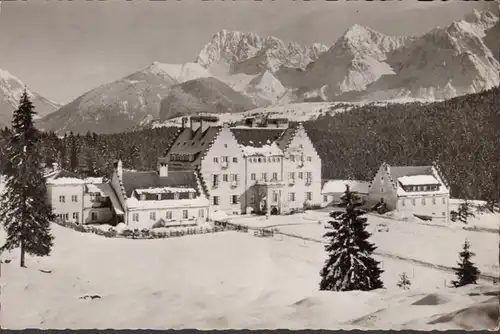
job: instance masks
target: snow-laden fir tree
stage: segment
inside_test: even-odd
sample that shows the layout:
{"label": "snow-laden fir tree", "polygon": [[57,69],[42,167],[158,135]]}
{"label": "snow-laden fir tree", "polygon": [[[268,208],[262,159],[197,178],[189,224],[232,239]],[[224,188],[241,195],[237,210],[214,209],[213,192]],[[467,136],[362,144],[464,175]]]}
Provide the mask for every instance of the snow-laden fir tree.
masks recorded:
{"label": "snow-laden fir tree", "polygon": [[411,282],[408,277],[406,273],[407,272],[403,272],[400,276],[400,278],[397,284],[397,286],[405,290],[409,289],[411,285]]}
{"label": "snow-laden fir tree", "polygon": [[473,217],[475,216],[473,212],[473,206],[471,202],[466,198],[459,206],[457,213],[457,217],[462,223],[466,224],[468,223],[468,219],[469,217]]}
{"label": "snow-laden fir tree", "polygon": [[479,276],[480,272],[476,265],[471,262],[471,258],[476,254],[470,251],[470,243],[466,240],[463,246],[463,250],[459,254],[460,259],[457,263],[459,267],[452,268],[456,271],[457,280],[452,281],[453,287],[459,287],[470,284],[476,284]]}
{"label": "snow-laden fir tree", "polygon": [[358,196],[351,192],[348,185],[346,190],[342,197],[342,202],[341,206],[345,207],[345,212],[333,212],[329,215],[335,220],[329,222],[327,228],[332,229],[323,236],[330,239],[329,244],[325,246],[328,256],[324,266],[320,273],[322,278],[320,284],[320,290],[341,291],[346,291],[357,290],[366,291],[383,288],[383,283],[380,276],[384,272],[379,267],[379,262],[375,260],[372,256],[376,246],[368,241],[371,234],[366,231],[367,223],[367,219],[362,215],[366,212],[358,208],[362,205]]}
{"label": "snow-laden fir tree", "polygon": [[38,135],[33,122],[33,117],[36,113],[25,89],[21,98],[19,107],[14,113],[12,125],[12,131],[6,148],[7,164],[5,169],[6,183],[4,191],[0,200],[0,221],[7,233],[6,243],[0,248],[0,252],[20,247],[21,251],[20,265],[25,268],[25,253],[38,256],[49,256],[53,243],[53,237],[50,231],[50,222],[54,217],[51,206],[46,203],[46,187],[41,166],[43,159],[37,147],[37,141]]}

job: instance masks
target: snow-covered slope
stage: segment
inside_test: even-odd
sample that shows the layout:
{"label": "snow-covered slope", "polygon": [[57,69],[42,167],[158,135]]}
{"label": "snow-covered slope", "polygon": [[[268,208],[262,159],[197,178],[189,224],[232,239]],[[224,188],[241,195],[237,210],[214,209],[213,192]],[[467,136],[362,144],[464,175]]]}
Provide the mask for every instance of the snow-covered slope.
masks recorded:
{"label": "snow-covered slope", "polygon": [[216,79],[211,77],[209,78],[201,78],[184,82],[180,84],[172,86],[167,94],[161,103],[159,116],[161,120],[167,120],[176,117],[196,114],[200,112],[215,113],[236,113],[246,111],[255,107],[251,99],[235,91],[231,87]]}
{"label": "snow-covered slope", "polygon": [[293,67],[304,67],[309,63],[317,58],[322,52],[326,51],[327,47],[321,44],[317,43],[310,46],[304,46],[291,42],[287,43],[275,37],[263,37],[259,36],[254,33],[247,33],[235,31],[222,30],[214,35],[211,41],[203,47],[195,61],[208,69],[216,65],[226,65],[234,72],[239,73],[254,74],[258,74],[266,70],[273,72],[277,70],[282,66]]}
{"label": "snow-covered slope", "polygon": [[364,100],[371,100],[388,99],[402,97],[411,97],[435,99],[447,99],[457,96],[489,89],[499,85],[499,77],[500,65],[494,54],[494,47],[498,48],[498,30],[492,30],[499,19],[490,12],[480,12],[476,11],[465,20],[455,22],[444,28],[439,27],[420,37],[405,47],[397,50],[388,58],[387,62],[392,68],[394,72],[384,76],[368,87],[360,98]]}
{"label": "snow-covered slope", "polygon": [[[47,117],[43,118],[40,125],[43,129],[55,131],[59,133],[72,131],[76,133],[85,133],[91,131],[106,133],[120,132],[135,125],[146,117],[159,118],[159,103],[166,95],[171,86],[178,83],[172,76],[161,70],[157,64],[153,64],[147,68],[134,73],[126,77],[98,87],[84,94]],[[179,70],[174,72],[179,75]]]}
{"label": "snow-covered slope", "polygon": [[257,76],[250,81],[245,91],[246,95],[253,97],[254,100],[262,100],[262,104],[274,104],[286,93],[286,88],[282,84],[271,72],[267,70]]}
{"label": "snow-covered slope", "polygon": [[[153,240],[135,240],[120,238],[107,238],[87,233],[81,233],[52,224],[55,244],[50,257],[40,258],[27,257],[27,268],[19,268],[19,251],[2,253],[2,327],[9,329],[35,328],[66,329],[103,328],[126,329],[179,329],[184,328],[213,329],[397,329],[461,329],[484,330],[493,327],[498,316],[498,287],[487,283],[455,289],[443,287],[443,282],[454,278],[453,274],[393,259],[376,257],[382,263],[384,271],[382,275],[386,289],[371,291],[332,292],[318,291],[319,273],[326,255],[322,244],[287,237],[257,238],[251,233],[227,232]],[[410,290],[405,291],[397,287],[398,276],[405,271],[412,282]],[[428,246],[437,244],[425,242],[427,234],[407,235]],[[298,226],[305,228],[319,226],[314,222]],[[83,299],[84,296],[99,296],[94,299]]]}
{"label": "snow-covered slope", "polygon": [[[209,69],[213,76],[224,82],[237,91],[251,97],[256,105],[268,105],[274,103],[280,99],[286,90],[281,82],[273,74],[281,68],[304,68],[311,62],[317,59],[321,54],[327,50],[327,46],[317,43],[307,46],[303,46],[293,42],[285,42],[275,37],[262,37],[252,33],[246,33],[235,31],[222,30],[214,35],[211,41],[205,45],[197,57],[196,62]],[[272,86],[271,91],[263,89]]]}
{"label": "snow-covered slope", "polygon": [[[19,79],[7,71],[0,69],[0,126],[9,126],[12,120],[12,112],[17,109],[21,96],[26,85]],[[60,107],[57,103],[50,101],[27,88],[28,95],[30,96],[35,107],[35,111],[37,112],[37,118],[47,115],[53,112]]]}
{"label": "snow-covered slope", "polygon": [[[159,104],[169,93],[170,87],[187,81],[213,77],[241,94],[251,99],[253,104],[259,107],[305,102],[340,101],[441,100],[490,88],[499,84],[499,70],[498,51],[500,42],[498,17],[490,12],[473,11],[462,20],[443,28],[438,27],[419,37],[388,36],[357,24],[348,29],[327,51],[325,46],[318,44],[307,46],[284,42],[274,37],[261,37],[253,33],[223,30],[215,34],[210,42],[204,46],[194,62],[182,64],[164,64],[156,62],[144,70],[135,73],[130,76],[92,90],[43,120],[43,127],[50,130],[84,132],[91,130],[99,132],[117,132],[141,124],[148,124],[159,118]],[[210,92],[200,91],[187,99],[176,99],[179,109],[191,110],[192,105],[181,106],[177,102],[196,100],[199,105],[210,105],[210,100],[202,101],[203,97],[211,96]]]}
{"label": "snow-covered slope", "polygon": [[412,37],[387,36],[366,27],[356,24],[347,30],[328,51],[324,53],[315,61],[309,64],[305,71],[296,70],[284,68],[277,73],[278,78],[288,86],[308,90],[321,89],[327,99],[348,91],[359,91],[365,89],[367,85],[375,81],[385,74],[394,73],[386,61],[388,54],[412,41]]}

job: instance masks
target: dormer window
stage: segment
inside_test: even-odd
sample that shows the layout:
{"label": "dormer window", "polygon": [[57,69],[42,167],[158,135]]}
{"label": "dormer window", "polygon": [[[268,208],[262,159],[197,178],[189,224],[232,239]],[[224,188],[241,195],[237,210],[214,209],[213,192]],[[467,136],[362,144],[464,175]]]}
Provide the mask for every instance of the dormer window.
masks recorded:
{"label": "dormer window", "polygon": [[157,199],[160,200],[162,199],[162,195],[161,194],[157,194]]}
{"label": "dormer window", "polygon": [[175,193],[174,194],[174,199],[176,199],[176,200],[180,198],[178,197],[180,197],[178,192],[177,192]]}
{"label": "dormer window", "polygon": [[141,201],[146,200],[146,195],[145,194],[141,194],[140,197],[140,199]]}
{"label": "dormer window", "polygon": [[191,192],[188,193],[188,198],[191,199],[192,199],[194,194]]}

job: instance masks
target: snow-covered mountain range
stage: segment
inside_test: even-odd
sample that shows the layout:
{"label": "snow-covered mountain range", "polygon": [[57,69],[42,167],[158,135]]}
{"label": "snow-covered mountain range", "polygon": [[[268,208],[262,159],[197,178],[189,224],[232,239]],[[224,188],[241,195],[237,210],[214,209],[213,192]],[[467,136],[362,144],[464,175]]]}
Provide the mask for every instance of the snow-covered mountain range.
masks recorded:
{"label": "snow-covered mountain range", "polygon": [[[122,131],[126,128],[151,120],[159,119],[161,101],[167,97],[175,101],[176,108],[188,114],[193,113],[199,106],[210,106],[217,102],[212,99],[239,101],[233,110],[245,110],[252,104],[259,108],[311,101],[330,101],[361,102],[397,99],[401,101],[418,99],[437,100],[480,91],[499,85],[499,70],[498,49],[499,41],[498,16],[488,11],[474,11],[463,20],[446,27],[438,27],[421,36],[388,36],[361,25],[353,25],[330,47],[319,44],[306,46],[280,40],[274,37],[262,37],[255,34],[224,30],[217,33],[201,50],[193,62],[182,64],[166,64],[155,62],[145,69],[123,78],[90,91],[43,120],[42,128],[53,130],[81,132],[97,128],[101,131],[108,132]],[[210,85],[187,84],[180,92],[177,85],[203,78],[212,78]],[[216,94],[199,91],[214,86],[232,88],[219,90]],[[209,112],[228,113],[232,110],[207,108]],[[167,117],[179,116],[179,112],[169,112]],[[251,98],[251,103],[241,102]],[[227,94],[233,98],[222,97]]]}
{"label": "snow-covered mountain range", "polygon": [[[20,99],[26,85],[19,79],[7,71],[0,69],[0,127],[6,126],[10,126],[12,119],[12,112],[17,109]],[[58,109],[60,105],[43,97],[26,87],[29,96],[31,97],[37,113],[37,118],[45,116],[53,112]]]}

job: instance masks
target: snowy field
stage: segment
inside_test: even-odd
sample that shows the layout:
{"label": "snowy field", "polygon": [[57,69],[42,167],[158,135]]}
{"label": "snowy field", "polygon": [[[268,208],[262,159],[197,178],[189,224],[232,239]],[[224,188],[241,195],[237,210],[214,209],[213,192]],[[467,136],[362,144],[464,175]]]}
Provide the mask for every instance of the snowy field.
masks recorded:
{"label": "snowy field", "polygon": [[[232,328],[349,329],[359,328],[366,329],[435,329],[467,328],[484,329],[493,326],[498,304],[493,294],[500,289],[482,282],[479,286],[458,289],[443,288],[444,283],[453,279],[453,274],[417,266],[406,262],[380,258],[384,270],[383,279],[387,289],[370,292],[318,292],[319,272],[326,257],[321,244],[287,237],[259,238],[250,233],[226,232],[169,239],[140,240],[110,239],[91,234],[84,234],[53,224],[55,244],[51,257],[27,259],[28,268],[22,269],[18,266],[18,251],[2,254],[2,260],[11,259],[10,263],[2,265],[1,323],[4,328],[17,329],[30,327],[43,328],[185,328],[218,329]],[[405,270],[413,284],[411,290],[404,291],[395,286],[399,276]],[[82,299],[86,295],[97,295],[102,298]],[[428,324],[438,319],[438,324]]]}
{"label": "snowy field", "polygon": [[[378,247],[377,251],[386,254],[448,267],[454,267],[463,244],[466,239],[470,242],[472,251],[476,253],[474,260],[481,271],[485,274],[498,277],[500,273],[498,252],[499,240],[498,234],[489,232],[465,230],[456,226],[462,223],[454,223],[450,226],[432,226],[430,222],[423,222],[413,221],[407,222],[370,215],[366,215],[369,224],[368,231],[373,234],[371,239]],[[321,241],[326,230],[326,222],[330,220],[329,211],[310,211],[300,214],[285,216],[271,216],[267,220],[265,216],[249,218],[245,216],[230,218],[231,222],[252,227],[264,227],[277,228],[280,232],[313,239]],[[377,232],[377,224],[384,224],[390,229],[386,232]],[[489,220],[500,222],[500,215],[485,214]],[[480,220],[482,216],[477,214],[476,220]]]}

